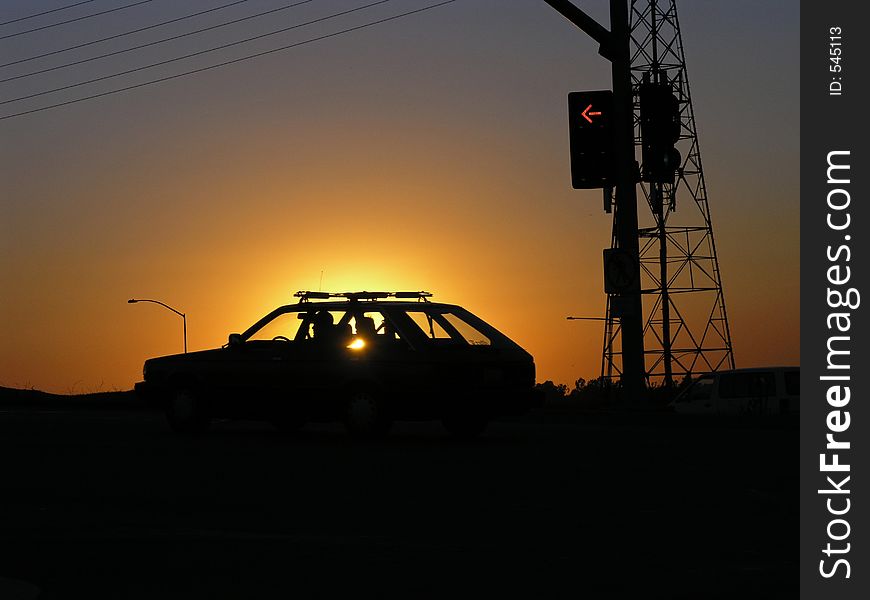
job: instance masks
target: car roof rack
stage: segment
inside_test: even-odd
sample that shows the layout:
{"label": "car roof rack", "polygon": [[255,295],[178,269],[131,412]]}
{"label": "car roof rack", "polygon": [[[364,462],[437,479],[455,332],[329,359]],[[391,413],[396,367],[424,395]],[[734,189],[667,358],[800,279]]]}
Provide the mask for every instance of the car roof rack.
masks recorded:
{"label": "car roof rack", "polygon": [[414,299],[424,302],[428,302],[428,298],[432,297],[432,293],[424,291],[371,292],[367,291],[347,292],[337,292],[306,291],[300,290],[295,293],[294,297],[300,298],[300,302],[308,302],[311,300],[326,300],[334,298],[341,298],[351,301],[367,300],[370,301],[387,298],[406,299]]}

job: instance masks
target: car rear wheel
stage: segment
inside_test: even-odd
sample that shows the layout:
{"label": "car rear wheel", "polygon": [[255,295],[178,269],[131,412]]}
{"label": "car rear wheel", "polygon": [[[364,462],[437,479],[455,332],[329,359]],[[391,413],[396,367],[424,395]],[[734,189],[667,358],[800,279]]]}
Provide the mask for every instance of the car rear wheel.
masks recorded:
{"label": "car rear wheel", "polygon": [[199,433],[205,431],[210,424],[210,420],[204,409],[200,395],[187,387],[176,388],[171,394],[166,405],[166,418],[172,430],[182,433]]}
{"label": "car rear wheel", "polygon": [[350,434],[360,436],[379,436],[387,434],[392,425],[392,421],[382,399],[376,394],[367,390],[354,390],[348,397],[345,410],[345,424]]}

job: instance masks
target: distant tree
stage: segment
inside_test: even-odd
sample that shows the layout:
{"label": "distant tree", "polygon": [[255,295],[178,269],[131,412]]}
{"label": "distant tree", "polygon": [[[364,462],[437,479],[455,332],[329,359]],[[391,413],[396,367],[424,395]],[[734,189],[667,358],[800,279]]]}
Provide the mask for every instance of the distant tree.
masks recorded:
{"label": "distant tree", "polygon": [[568,387],[564,384],[555,384],[552,380],[548,380],[542,383],[536,384],[536,388],[540,390],[544,393],[545,403],[556,401],[564,400],[568,392]]}

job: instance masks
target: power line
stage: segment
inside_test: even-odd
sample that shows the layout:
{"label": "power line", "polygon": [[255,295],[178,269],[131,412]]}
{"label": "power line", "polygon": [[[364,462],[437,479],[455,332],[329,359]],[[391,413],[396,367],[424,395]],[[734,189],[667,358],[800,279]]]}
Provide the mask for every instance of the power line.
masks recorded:
{"label": "power line", "polygon": [[351,9],[309,21],[244,39],[157,62],[99,77],[14,98],[0,101],[0,105],[12,103],[78,87],[149,69],[235,46],[320,22],[369,8],[392,1],[393,0],[377,0],[377,1]]}
{"label": "power line", "polygon": [[130,8],[151,2],[154,0],[138,0],[138,1],[125,5],[108,9],[98,12],[85,15],[51,24],[49,24],[11,34],[0,36],[0,40],[2,40],[27,34],[67,24]]}
{"label": "power line", "polygon": [[164,77],[92,95],[7,115],[0,116],[0,121],[69,105],[144,87],[171,80],[195,74],[287,50],[297,47],[381,24],[415,14],[420,13],[452,3],[457,0],[445,0],[435,4],[377,20],[367,23],[281,47],[245,56],[185,72]]}
{"label": "power line", "polygon": [[160,44],[231,25],[248,20],[287,10],[316,0],[302,0],[293,4],[279,7],[226,22],[154,41],[88,58],[59,65],[28,73],[0,79],[0,84],[49,72],[97,60],[114,56]]}
{"label": "power line", "polygon": [[57,12],[65,10],[95,1],[93,0],[83,0],[69,5],[52,9],[13,19],[0,23],[0,27],[11,24]]}
{"label": "power line", "polygon": [[71,46],[57,50],[1,64],[0,68],[3,68],[62,53],[78,49],[103,42],[138,33],[170,24],[227,8],[250,1],[248,0],[236,0],[226,4],[168,20],[162,22],[117,34]]}

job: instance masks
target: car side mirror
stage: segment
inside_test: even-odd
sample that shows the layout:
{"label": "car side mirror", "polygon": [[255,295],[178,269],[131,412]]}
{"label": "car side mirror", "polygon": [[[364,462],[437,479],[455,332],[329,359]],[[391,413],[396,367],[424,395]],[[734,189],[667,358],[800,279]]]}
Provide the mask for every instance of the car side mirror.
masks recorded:
{"label": "car side mirror", "polygon": [[231,347],[240,346],[243,342],[241,334],[237,333],[230,333],[228,339],[228,345]]}

